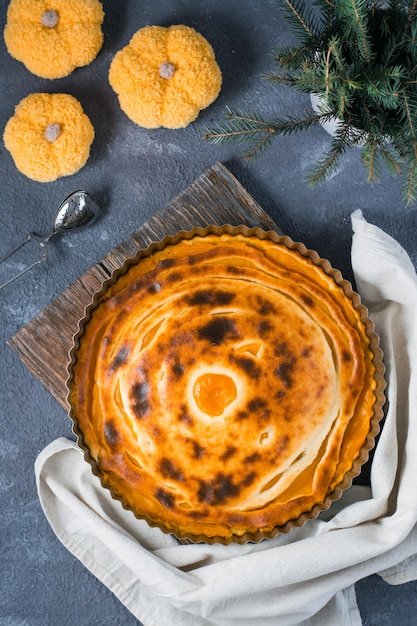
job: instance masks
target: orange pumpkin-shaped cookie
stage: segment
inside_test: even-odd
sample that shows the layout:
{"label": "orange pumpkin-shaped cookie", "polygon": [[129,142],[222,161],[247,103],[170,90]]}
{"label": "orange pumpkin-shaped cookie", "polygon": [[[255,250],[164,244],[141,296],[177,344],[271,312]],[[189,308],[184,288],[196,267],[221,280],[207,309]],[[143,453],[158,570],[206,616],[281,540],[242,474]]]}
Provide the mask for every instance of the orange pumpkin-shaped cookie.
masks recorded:
{"label": "orange pumpkin-shaped cookie", "polygon": [[7,22],[4,32],[5,42],[10,55],[22,62],[30,72],[41,77],[51,79],[60,78],[68,75],[78,67],[87,65],[92,62],[98,53],[103,43],[103,34],[101,28],[104,16],[102,6],[99,0],[11,0],[7,14]]}
{"label": "orange pumpkin-shaped cookie", "polygon": [[127,46],[118,52],[111,63],[109,74],[110,84],[118,95],[120,106],[129,118],[139,125],[148,128],[156,128],[162,126],[174,129],[184,127],[197,118],[200,111],[210,105],[217,97],[221,88],[222,77],[211,46],[204,37],[193,29],[183,25],[175,25],[170,27],[148,26],[136,32]]}
{"label": "orange pumpkin-shaped cookie", "polygon": [[94,128],[78,101],[73,96],[66,94],[35,93],[28,96],[17,105],[14,116],[7,122],[4,133],[4,144],[11,154],[17,168],[28,177],[39,182],[49,182],[63,176],[74,174],[86,163],[94,136]]}

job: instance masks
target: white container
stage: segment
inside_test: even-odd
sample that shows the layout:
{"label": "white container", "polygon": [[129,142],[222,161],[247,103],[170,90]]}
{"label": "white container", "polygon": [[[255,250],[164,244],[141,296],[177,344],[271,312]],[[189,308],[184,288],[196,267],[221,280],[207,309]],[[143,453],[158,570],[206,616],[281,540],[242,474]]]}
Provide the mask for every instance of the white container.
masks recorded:
{"label": "white container", "polygon": [[[338,116],[334,116],[329,119],[320,121],[320,123],[324,130],[333,137],[335,137],[337,130],[344,123]],[[320,94],[314,93],[310,93],[310,99],[313,110],[317,114],[326,112],[326,106],[323,101]],[[353,140],[358,134],[361,138],[357,143],[358,146],[364,146],[366,142],[367,134],[364,134],[359,128],[352,127],[350,131],[350,136]]]}

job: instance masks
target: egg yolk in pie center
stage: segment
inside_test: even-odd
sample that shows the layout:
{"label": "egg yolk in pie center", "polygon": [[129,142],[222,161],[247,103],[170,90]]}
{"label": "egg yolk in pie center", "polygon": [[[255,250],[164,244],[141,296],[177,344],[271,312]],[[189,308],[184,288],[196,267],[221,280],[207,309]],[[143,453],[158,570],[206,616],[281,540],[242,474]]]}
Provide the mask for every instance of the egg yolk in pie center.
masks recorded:
{"label": "egg yolk in pie center", "polygon": [[237,396],[237,392],[235,384],[231,377],[224,374],[211,373],[207,373],[200,376],[195,382],[193,390],[193,395],[197,405],[201,411],[212,417],[216,417],[222,415],[227,406],[231,404]]}

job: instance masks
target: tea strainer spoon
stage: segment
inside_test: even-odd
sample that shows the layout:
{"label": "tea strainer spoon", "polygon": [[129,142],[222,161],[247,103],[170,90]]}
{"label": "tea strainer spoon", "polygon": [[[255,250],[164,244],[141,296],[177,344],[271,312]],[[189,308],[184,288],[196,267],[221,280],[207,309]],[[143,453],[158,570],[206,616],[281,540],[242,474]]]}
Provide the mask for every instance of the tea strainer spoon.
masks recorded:
{"label": "tea strainer spoon", "polygon": [[22,269],[9,279],[0,285],[0,289],[8,285],[16,279],[24,274],[38,264],[46,260],[48,255],[47,249],[47,245],[51,238],[63,231],[81,227],[96,220],[101,211],[100,207],[94,202],[87,192],[80,190],[73,192],[67,196],[59,206],[55,215],[52,232],[46,236],[40,236],[34,233],[29,233],[24,240],[18,244],[0,259],[0,264],[7,260],[25,245],[31,241],[39,245],[40,251],[40,257]]}

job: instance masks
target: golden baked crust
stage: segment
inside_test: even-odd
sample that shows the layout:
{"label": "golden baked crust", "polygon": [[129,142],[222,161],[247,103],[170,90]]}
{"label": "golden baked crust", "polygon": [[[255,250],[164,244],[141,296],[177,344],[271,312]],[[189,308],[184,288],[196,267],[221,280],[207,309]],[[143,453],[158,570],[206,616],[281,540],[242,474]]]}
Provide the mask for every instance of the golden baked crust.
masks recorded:
{"label": "golden baked crust", "polygon": [[318,265],[283,242],[238,234],[224,234],[184,239],[140,260],[105,291],[81,334],[72,369],[69,398],[77,434],[103,484],[138,516],[180,537],[229,539],[269,532],[321,506],[341,482],[359,456],[370,429],[376,385],[372,351],[361,316],[340,285]]}

